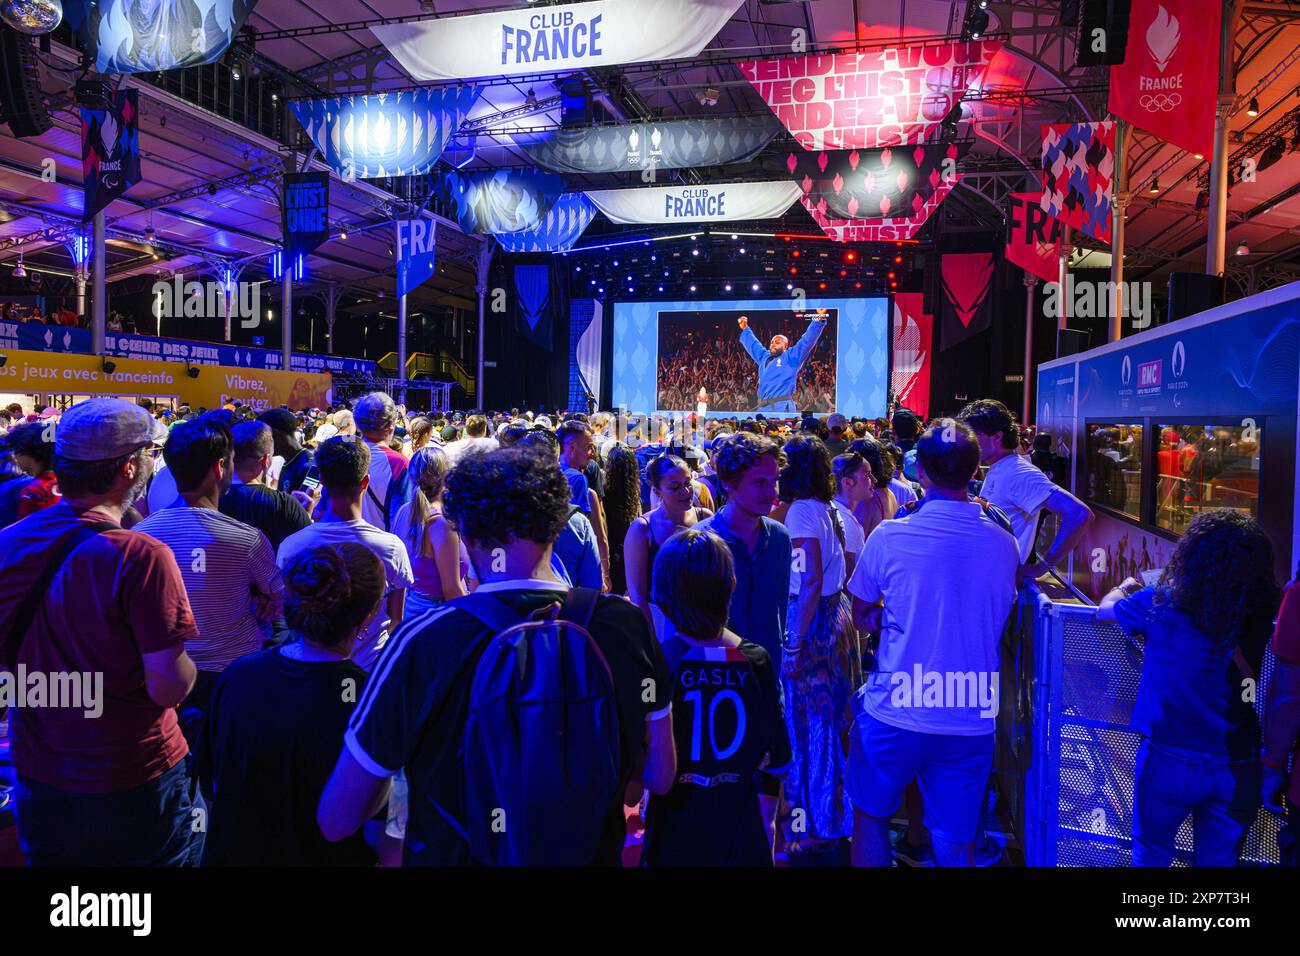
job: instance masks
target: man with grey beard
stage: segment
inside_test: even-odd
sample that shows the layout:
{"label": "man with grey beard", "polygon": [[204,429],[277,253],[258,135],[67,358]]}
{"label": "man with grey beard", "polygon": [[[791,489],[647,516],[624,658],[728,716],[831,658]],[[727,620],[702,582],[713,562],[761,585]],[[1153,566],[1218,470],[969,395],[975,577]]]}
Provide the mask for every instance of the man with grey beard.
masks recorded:
{"label": "man with grey beard", "polygon": [[143,492],[166,429],[139,406],[117,399],[91,399],[70,408],[56,428],[53,463],[63,500],[0,531],[0,668],[12,673],[103,675],[102,711],[97,717],[80,709],[49,706],[14,707],[10,715],[19,841],[30,865],[40,866],[195,865],[202,853],[202,828],[193,825],[205,808],[187,770],[188,749],[174,710],[194,686],[196,670],[184,647],[198,633],[175,556],[160,540],[121,527],[122,515]]}

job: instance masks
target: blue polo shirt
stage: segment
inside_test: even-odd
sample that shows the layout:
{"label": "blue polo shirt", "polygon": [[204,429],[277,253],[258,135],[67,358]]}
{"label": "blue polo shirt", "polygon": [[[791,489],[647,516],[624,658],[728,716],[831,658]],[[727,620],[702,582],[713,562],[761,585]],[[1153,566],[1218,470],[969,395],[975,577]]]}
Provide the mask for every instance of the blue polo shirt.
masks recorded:
{"label": "blue polo shirt", "polygon": [[767,517],[762,518],[756,550],[751,554],[744,542],[734,535],[727,525],[724,514],[720,512],[695,526],[700,530],[708,530],[722,538],[731,552],[735,568],[736,586],[730,603],[728,627],[739,636],[764,648],[771,657],[779,674],[787,612],[787,598],[792,557],[792,547],[790,535],[783,525]]}

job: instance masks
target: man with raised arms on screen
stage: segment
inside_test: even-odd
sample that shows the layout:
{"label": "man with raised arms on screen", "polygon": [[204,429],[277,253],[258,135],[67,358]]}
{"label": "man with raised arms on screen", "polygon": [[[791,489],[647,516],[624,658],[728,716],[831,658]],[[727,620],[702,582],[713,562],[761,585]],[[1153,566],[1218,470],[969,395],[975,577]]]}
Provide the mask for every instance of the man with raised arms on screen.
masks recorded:
{"label": "man with raised arms on screen", "polygon": [[794,400],[797,390],[797,381],[802,365],[816,345],[826,324],[826,311],[818,310],[801,340],[792,347],[784,334],[774,334],[766,350],[753,331],[749,329],[747,315],[738,319],[741,343],[759,369],[757,393],[758,397],[757,412],[794,413],[798,411]]}

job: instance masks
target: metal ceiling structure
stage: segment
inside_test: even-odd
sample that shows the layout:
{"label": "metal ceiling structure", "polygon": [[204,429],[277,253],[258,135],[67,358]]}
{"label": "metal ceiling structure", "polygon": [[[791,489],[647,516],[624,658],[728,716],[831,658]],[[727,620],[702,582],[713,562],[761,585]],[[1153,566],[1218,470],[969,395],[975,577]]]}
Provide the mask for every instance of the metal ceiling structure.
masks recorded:
{"label": "metal ceiling structure", "polygon": [[[141,143],[144,179],[107,210],[111,281],[222,266],[262,271],[280,236],[278,181],[287,161],[324,169],[284,105],[292,97],[410,88],[414,84],[369,29],[376,24],[452,16],[522,6],[469,0],[330,0],[261,0],[231,51],[252,67],[240,86],[223,63],[182,71],[187,76],[135,75],[123,80],[141,91]],[[618,123],[640,118],[717,117],[763,113],[766,107],[735,65],[744,58],[790,55],[796,34],[813,50],[958,37],[968,4],[933,0],[779,2],[748,0],[697,58],[590,71],[586,78],[598,106],[597,122]],[[1001,223],[1006,192],[1036,186],[1042,124],[1105,118],[1107,70],[1075,66],[1073,27],[1062,23],[1060,0],[991,0],[989,32],[1006,36],[1007,43],[963,108],[962,132],[977,141],[964,163],[965,180],[941,208],[934,227],[997,228]],[[1295,122],[1300,106],[1300,2],[1245,2],[1239,19],[1235,54],[1237,99],[1230,126],[1234,155],[1248,158],[1281,138],[1284,155],[1251,181],[1231,185],[1227,236],[1230,286],[1243,294],[1300,276],[1300,159]],[[81,208],[79,124],[70,89],[79,72],[78,54],[63,35],[42,58],[41,81],[56,125],[41,137],[0,136],[0,263],[23,254],[53,273],[72,269],[64,240],[78,229]],[[1209,163],[1138,130],[1132,138],[1127,236],[1130,278],[1160,281],[1172,270],[1204,271],[1207,228],[1202,197]],[[391,218],[405,206],[402,182],[344,182],[334,179],[329,217],[334,237],[311,255],[307,267],[313,283],[352,291],[361,299],[393,291]],[[493,77],[454,145],[472,153],[469,170],[528,164],[516,140],[560,127],[559,99],[553,77]],[[440,272],[419,294],[426,301],[468,307],[475,295],[475,260],[485,243],[438,214]],[[791,141],[780,136],[766,152],[747,164],[671,172],[683,183],[771,179]],[[816,235],[817,227],[797,205],[772,229]],[[634,184],[628,174],[570,177],[570,189]],[[631,231],[598,218],[587,233],[593,241],[610,241]],[[709,87],[718,91],[717,105],[707,105],[698,94]]]}

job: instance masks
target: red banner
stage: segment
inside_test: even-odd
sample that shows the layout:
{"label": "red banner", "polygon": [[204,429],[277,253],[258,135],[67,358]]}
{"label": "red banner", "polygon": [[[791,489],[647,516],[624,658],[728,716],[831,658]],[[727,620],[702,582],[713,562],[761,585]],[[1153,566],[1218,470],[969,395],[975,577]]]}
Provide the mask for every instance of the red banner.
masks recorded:
{"label": "red banner", "polygon": [[991,288],[994,268],[992,253],[970,253],[966,254],[948,254],[943,256],[941,268],[943,289],[963,326],[969,328],[975,315],[979,310]]}
{"label": "red banner", "polygon": [[916,214],[898,218],[874,219],[836,219],[831,216],[824,200],[816,203],[808,196],[801,196],[800,200],[817,224],[828,237],[837,242],[870,242],[907,240],[912,239],[955,185],[960,182],[961,173],[954,173],[949,181],[941,181],[935,188],[933,193]]}
{"label": "red banner", "polygon": [[891,388],[899,404],[915,412],[922,421],[929,418],[929,401],[932,355],[933,316],[923,312],[923,295],[919,293],[897,293],[894,297],[895,310]]}
{"label": "red banner", "polygon": [[1057,282],[1061,242],[1061,222],[1041,210],[1041,192],[1028,193],[1010,193],[1007,239],[1004,258],[1045,281]]}
{"label": "red banner", "polygon": [[736,65],[804,149],[862,149],[923,143],[971,87],[978,84],[1003,42],[999,40],[972,41],[743,62]]}
{"label": "red banner", "polygon": [[1212,150],[1219,79],[1219,52],[1223,4],[1204,0],[1133,0],[1125,63],[1110,68],[1109,112],[1187,151],[1208,156]]}

